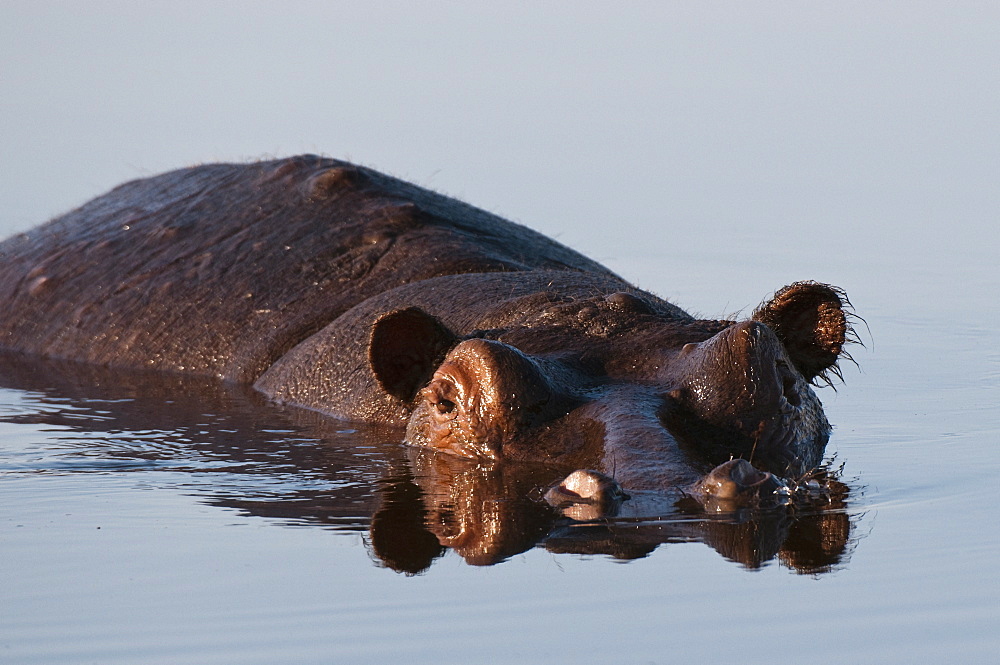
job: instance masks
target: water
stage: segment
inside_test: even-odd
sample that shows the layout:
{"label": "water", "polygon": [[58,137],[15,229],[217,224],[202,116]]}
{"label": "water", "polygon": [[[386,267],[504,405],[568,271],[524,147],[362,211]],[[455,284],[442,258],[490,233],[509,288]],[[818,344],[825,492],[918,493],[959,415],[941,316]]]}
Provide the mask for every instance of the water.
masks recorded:
{"label": "water", "polygon": [[[657,662],[807,658],[812,662],[993,662],[1000,651],[1000,540],[992,507],[1000,464],[993,452],[1000,438],[1000,327],[996,299],[998,145],[994,111],[998,100],[996,8],[910,3],[774,10],[772,6],[610,8],[600,5],[511,10],[303,5],[293,11],[265,4],[146,10],[94,3],[85,12],[39,2],[0,8],[0,114],[5,163],[3,233],[14,233],[133,177],[194,162],[316,150],[351,158],[454,194],[558,237],[644,287],[708,317],[748,311],[770,292],[799,278],[843,286],[866,322],[843,384],[820,392],[835,431],[827,450],[849,491],[844,506],[794,522],[758,516],[738,524],[672,517],[616,524],[613,535],[543,522],[518,497],[518,483],[462,469],[430,469],[391,432],[338,423],[199,380],[108,372],[61,363],[0,356],[0,663]],[[414,495],[441,496],[455,486],[480,547],[444,549],[423,530]],[[802,542],[826,544],[827,560],[809,560]]]}

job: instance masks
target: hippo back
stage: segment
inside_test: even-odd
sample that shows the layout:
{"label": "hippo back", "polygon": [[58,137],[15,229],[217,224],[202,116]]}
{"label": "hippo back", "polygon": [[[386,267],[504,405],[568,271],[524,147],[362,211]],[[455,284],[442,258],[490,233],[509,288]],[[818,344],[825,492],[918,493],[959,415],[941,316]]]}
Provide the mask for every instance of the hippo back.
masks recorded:
{"label": "hippo back", "polygon": [[0,348],[106,365],[192,372],[243,382],[253,381],[284,353],[358,303],[399,286],[444,275],[538,270],[581,271],[614,277],[607,269],[541,234],[468,205],[365,168],[313,155],[267,162],[197,166],[127,183],[52,222],[0,243]]}

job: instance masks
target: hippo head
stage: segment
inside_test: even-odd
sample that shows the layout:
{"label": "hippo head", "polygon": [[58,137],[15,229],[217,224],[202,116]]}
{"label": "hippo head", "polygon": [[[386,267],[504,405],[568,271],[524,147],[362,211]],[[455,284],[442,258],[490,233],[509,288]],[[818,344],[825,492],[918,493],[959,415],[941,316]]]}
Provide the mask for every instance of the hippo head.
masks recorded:
{"label": "hippo head", "polygon": [[[838,288],[804,281],[784,288],[745,321],[700,321],[660,311],[636,294],[616,293],[546,309],[542,314],[531,314],[500,329],[480,330],[459,339],[433,317],[413,308],[390,313],[374,325],[369,356],[374,373],[387,392],[412,401],[406,439],[411,443],[470,458],[535,461],[606,473],[627,489],[691,488],[728,497],[769,484],[748,467],[785,477],[798,476],[821,463],[830,427],[811,384],[834,374],[850,330],[844,309],[848,302]],[[707,471],[738,457],[750,464],[721,466],[708,476]]]}

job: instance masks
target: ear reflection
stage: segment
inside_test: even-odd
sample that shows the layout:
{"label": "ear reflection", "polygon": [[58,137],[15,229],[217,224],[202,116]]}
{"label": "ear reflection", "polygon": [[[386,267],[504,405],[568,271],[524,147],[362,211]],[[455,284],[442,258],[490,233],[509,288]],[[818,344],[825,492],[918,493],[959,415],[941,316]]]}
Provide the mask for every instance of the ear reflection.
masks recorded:
{"label": "ear reflection", "polygon": [[446,549],[426,528],[428,514],[421,497],[421,491],[414,481],[409,469],[405,465],[379,482],[382,501],[379,510],[373,515],[370,528],[370,543],[373,554],[386,566],[398,572],[412,575],[426,570],[435,559],[443,555]]}

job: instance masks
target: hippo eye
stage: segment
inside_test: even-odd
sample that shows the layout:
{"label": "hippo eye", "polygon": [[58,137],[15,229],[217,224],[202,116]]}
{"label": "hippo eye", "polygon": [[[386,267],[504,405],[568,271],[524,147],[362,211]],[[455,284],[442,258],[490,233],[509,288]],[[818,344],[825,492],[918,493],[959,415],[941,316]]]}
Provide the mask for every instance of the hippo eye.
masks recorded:
{"label": "hippo eye", "polygon": [[436,378],[425,390],[425,398],[436,411],[441,414],[447,414],[453,412],[456,408],[456,401],[451,397],[456,397],[454,385],[447,380],[440,378]]}

